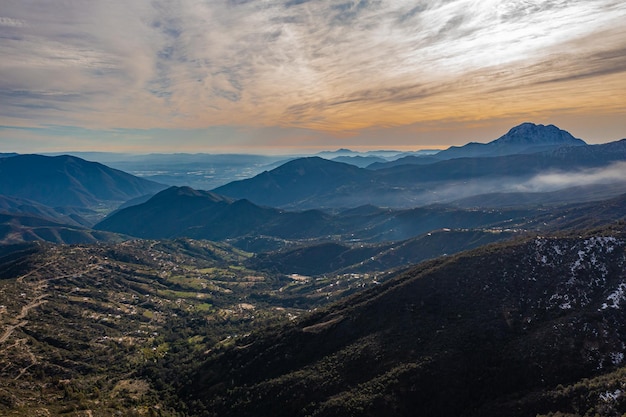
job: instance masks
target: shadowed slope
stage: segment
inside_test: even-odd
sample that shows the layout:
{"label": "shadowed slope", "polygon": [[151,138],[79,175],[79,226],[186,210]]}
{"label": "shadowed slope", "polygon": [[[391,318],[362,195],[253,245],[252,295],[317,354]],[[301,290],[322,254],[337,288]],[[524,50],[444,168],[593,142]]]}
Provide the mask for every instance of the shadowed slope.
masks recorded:
{"label": "shadowed slope", "polygon": [[[381,286],[361,293],[294,325],[241,340],[238,346],[212,356],[185,391],[187,398],[201,401],[209,411],[203,415],[236,416],[414,416],[525,416],[552,411],[573,411],[573,403],[556,403],[541,394],[553,387],[601,374],[622,364],[626,326],[626,313],[622,309],[626,242],[622,224],[617,231],[609,229],[567,237],[536,238],[474,250],[457,256],[424,263]],[[524,395],[525,401],[514,401]]]}

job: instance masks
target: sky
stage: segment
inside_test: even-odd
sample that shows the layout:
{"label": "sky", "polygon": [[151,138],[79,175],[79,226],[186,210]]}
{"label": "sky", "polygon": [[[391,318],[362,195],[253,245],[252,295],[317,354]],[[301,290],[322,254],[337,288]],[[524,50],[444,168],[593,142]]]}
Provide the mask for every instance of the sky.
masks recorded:
{"label": "sky", "polygon": [[125,152],[292,153],[348,148],[356,150],[379,149],[418,150],[494,140],[521,122],[553,124],[592,144],[626,139],[626,3],[621,0],[417,0],[203,0],[2,0],[0,7],[0,152],[105,151]]}

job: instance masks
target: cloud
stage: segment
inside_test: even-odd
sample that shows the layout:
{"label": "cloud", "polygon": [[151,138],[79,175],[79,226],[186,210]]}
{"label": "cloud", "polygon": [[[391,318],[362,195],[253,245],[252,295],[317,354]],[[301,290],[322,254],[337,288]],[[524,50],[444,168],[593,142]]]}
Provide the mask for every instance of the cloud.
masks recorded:
{"label": "cloud", "polygon": [[606,167],[573,171],[556,171],[539,174],[528,181],[515,187],[519,191],[544,192],[557,190],[571,187],[601,184],[608,184],[622,182],[626,181],[626,162],[616,162]]}
{"label": "cloud", "polygon": [[22,20],[5,17],[0,16],[0,26],[7,27],[23,27],[26,23]]}

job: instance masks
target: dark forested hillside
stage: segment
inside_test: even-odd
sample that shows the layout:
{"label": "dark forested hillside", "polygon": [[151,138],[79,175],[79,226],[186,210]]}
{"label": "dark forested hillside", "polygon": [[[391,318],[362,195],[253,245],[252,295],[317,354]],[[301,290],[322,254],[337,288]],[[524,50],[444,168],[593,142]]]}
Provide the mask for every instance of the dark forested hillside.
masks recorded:
{"label": "dark forested hillside", "polygon": [[493,242],[509,239],[520,234],[510,231],[496,231],[466,230],[438,230],[404,241],[379,244],[354,244],[331,242],[315,244],[305,244],[295,247],[291,246],[282,250],[258,254],[249,260],[247,264],[256,269],[289,274],[318,275],[330,273],[367,273],[384,271],[413,264],[442,255],[453,254]]}
{"label": "dark forested hillside", "polygon": [[[626,403],[614,386],[617,376],[610,373],[624,365],[626,330],[625,302],[626,228],[622,222],[619,227],[556,237],[536,237],[513,243],[490,246],[425,263],[380,286],[361,293],[283,329],[257,334],[210,358],[183,392],[188,401],[198,402],[197,413],[211,416],[417,416],[533,416],[557,411],[573,415],[619,415],[626,411]],[[566,391],[563,386],[607,374],[605,381],[594,380],[595,390]]]}
{"label": "dark forested hillside", "polygon": [[312,232],[322,236],[328,228],[325,221],[329,216],[319,211],[288,213],[272,208],[258,206],[246,200],[235,200],[205,191],[194,190],[188,187],[172,187],[159,193],[145,203],[125,208],[113,214],[96,225],[96,229],[122,233],[143,238],[159,238],[188,237],[200,239],[219,240],[253,234],[266,234],[289,238],[311,237]]}

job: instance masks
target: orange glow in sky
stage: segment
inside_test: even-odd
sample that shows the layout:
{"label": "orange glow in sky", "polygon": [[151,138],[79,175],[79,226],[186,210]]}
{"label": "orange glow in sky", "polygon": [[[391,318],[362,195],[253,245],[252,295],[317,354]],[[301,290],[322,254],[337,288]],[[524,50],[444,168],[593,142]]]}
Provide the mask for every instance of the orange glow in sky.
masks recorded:
{"label": "orange glow in sky", "polygon": [[290,152],[348,147],[356,149],[402,149],[443,148],[472,141],[490,141],[520,122],[553,123],[592,144],[626,138],[626,3],[609,0],[535,0],[369,1],[292,0],[201,2],[186,0],[174,3],[166,1],[51,2],[39,0],[7,0],[0,13],[0,152],[31,152],[61,150],[103,150],[145,152]]}

